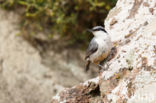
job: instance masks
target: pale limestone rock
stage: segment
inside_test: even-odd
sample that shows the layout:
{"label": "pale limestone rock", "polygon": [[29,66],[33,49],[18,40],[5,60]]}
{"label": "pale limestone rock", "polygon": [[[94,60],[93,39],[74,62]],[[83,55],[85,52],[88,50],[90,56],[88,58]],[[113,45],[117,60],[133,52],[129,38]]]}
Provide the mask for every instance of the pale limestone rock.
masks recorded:
{"label": "pale limestone rock", "polygon": [[118,0],[116,6],[110,12],[105,22],[105,27],[108,32],[111,36],[112,41],[115,43],[117,49],[117,53],[115,57],[107,63],[109,65],[108,70],[105,71],[97,77],[98,79],[94,79],[89,81],[87,86],[86,82],[70,89],[66,89],[59,94],[53,98],[52,103],[80,103],[78,102],[85,103],[102,103],[102,101],[105,103],[156,103],[156,90],[153,88],[156,87],[156,0]]}
{"label": "pale limestone rock", "polygon": [[[39,52],[19,36],[15,34],[19,33],[18,23],[19,25],[18,21],[20,18],[13,12],[8,12],[1,10],[0,11],[0,103],[49,103],[51,99],[51,95],[55,94],[54,90],[62,90],[63,86],[56,84],[55,83],[52,76],[54,73],[47,67],[42,64],[41,59]],[[49,78],[44,76],[46,76],[48,72]]]}
{"label": "pale limestone rock", "polygon": [[[65,87],[70,87],[77,84],[90,78],[90,75],[86,75],[82,66],[84,62],[76,59],[79,56],[81,60],[82,58],[80,57],[84,57],[82,52],[81,55],[78,55],[81,51],[65,49],[62,53],[55,53],[57,52],[51,49],[45,50],[43,50],[43,55],[41,55],[41,50],[40,52],[41,46],[37,49],[32,46],[31,43],[22,38],[22,34],[20,35],[19,36],[20,28],[20,18],[16,12],[5,11],[0,9],[0,103],[48,103],[51,101],[52,95],[54,96],[57,92],[61,91]],[[38,39],[46,40],[43,35],[46,35],[42,33],[39,33]],[[50,45],[52,46],[56,46],[58,45],[52,44]],[[68,55],[69,52],[72,55]],[[77,54],[76,56],[74,55]],[[75,57],[74,59],[72,58]]]}

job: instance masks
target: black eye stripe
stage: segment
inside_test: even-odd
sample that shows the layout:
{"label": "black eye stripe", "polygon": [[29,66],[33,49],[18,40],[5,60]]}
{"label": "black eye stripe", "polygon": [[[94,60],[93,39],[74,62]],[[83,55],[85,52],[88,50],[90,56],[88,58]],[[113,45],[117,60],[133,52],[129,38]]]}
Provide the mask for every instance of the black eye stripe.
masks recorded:
{"label": "black eye stripe", "polygon": [[102,31],[106,32],[106,30],[102,28],[96,28],[98,29],[93,29],[93,31]]}

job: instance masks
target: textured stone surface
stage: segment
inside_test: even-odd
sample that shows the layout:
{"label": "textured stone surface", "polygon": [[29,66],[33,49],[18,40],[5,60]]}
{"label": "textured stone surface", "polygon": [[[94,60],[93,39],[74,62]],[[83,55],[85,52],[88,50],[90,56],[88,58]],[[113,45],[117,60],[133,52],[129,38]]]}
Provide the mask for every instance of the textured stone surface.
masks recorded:
{"label": "textured stone surface", "polygon": [[[1,10],[0,11],[0,103],[49,103],[52,97],[48,95],[53,95],[55,94],[55,90],[60,90],[64,88],[60,85],[55,84],[53,78],[50,77],[54,74],[53,73],[49,68],[44,66],[41,62],[41,58],[38,51],[36,50],[19,36],[15,34],[19,34],[18,23],[18,19],[20,19],[15,13],[11,12],[5,12]],[[49,75],[50,78],[49,78],[44,75]]]}
{"label": "textured stone surface", "polygon": [[[50,50],[49,51],[51,55],[45,56],[44,59],[41,57],[40,52],[31,45],[19,35],[19,25],[20,17],[14,12],[5,11],[0,9],[0,103],[48,103],[51,101],[52,95],[54,95],[65,87],[70,87],[84,81],[89,78],[89,75],[85,75],[85,73],[82,67],[78,66],[77,61],[70,59],[72,62],[68,61],[68,62],[63,59],[63,57],[67,57],[66,55],[67,49],[64,54],[56,54],[54,51]],[[73,51],[71,50],[71,52],[75,52]]]}
{"label": "textured stone surface", "polygon": [[[81,84],[70,89],[66,89],[53,98],[52,102],[61,103],[59,102],[66,103],[103,103],[101,102],[108,103],[143,103],[141,102],[148,103],[156,103],[156,90],[152,88],[156,87],[156,27],[156,0],[118,0],[116,7],[111,10],[105,22],[106,29],[111,36],[112,40],[116,46],[117,50],[117,53],[115,57],[107,63],[109,65],[108,70],[105,71],[98,76],[97,79],[90,80],[88,84],[87,83]],[[93,83],[94,85],[88,85]],[[95,86],[96,84],[96,88],[92,88]],[[68,92],[72,90],[72,93]],[[78,99],[75,98],[82,98]]]}
{"label": "textured stone surface", "polygon": [[5,11],[0,9],[0,103],[50,103],[52,96],[56,95],[57,92],[61,91],[64,87],[68,88],[78,84],[87,80],[93,76],[95,70],[85,73],[83,68],[85,64],[84,59],[84,55],[85,53],[80,50],[69,48],[62,49],[59,44],[52,43],[50,42],[47,46],[47,42],[42,32],[39,33],[40,37],[37,38],[44,40],[45,44],[32,45],[32,44],[21,37],[24,36],[20,32],[20,16],[15,12]]}

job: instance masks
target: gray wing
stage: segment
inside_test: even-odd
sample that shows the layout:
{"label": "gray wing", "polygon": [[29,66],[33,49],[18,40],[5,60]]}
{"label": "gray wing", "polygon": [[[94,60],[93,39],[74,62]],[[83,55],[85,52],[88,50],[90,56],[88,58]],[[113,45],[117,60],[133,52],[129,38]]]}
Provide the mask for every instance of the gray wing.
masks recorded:
{"label": "gray wing", "polygon": [[89,58],[89,56],[96,52],[98,48],[98,45],[94,38],[93,38],[90,43],[87,50],[85,59]]}

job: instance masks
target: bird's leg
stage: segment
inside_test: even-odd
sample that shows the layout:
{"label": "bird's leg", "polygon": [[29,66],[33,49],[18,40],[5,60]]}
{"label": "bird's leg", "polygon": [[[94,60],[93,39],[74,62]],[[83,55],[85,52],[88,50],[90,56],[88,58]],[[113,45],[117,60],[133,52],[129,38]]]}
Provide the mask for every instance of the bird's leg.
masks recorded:
{"label": "bird's leg", "polygon": [[106,69],[105,65],[98,64],[98,65],[101,71],[102,70],[106,70]]}
{"label": "bird's leg", "polygon": [[[108,67],[109,66],[106,62],[108,58],[105,59],[98,64],[100,72],[103,71],[105,71]],[[106,67],[106,65],[107,65],[107,66]]]}
{"label": "bird's leg", "polygon": [[98,64],[99,68],[99,73],[100,73],[105,70],[104,66],[103,66],[100,64]]}
{"label": "bird's leg", "polygon": [[106,69],[103,64],[105,63],[101,62],[98,64],[99,68],[99,72],[101,72],[105,70],[106,70]]}

